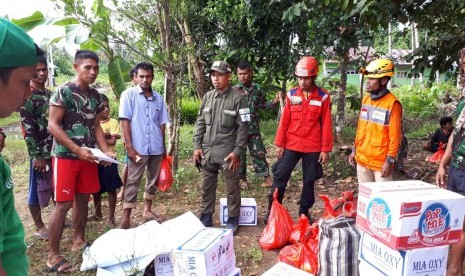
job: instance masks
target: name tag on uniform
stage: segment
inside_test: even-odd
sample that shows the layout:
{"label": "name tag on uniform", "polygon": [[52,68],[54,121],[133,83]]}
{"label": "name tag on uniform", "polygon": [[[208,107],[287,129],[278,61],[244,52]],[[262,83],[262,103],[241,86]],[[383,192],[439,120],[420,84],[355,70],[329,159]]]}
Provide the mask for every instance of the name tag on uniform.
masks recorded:
{"label": "name tag on uniform", "polygon": [[291,104],[295,105],[302,104],[302,98],[299,96],[291,96],[291,100],[290,98]]}
{"label": "name tag on uniform", "polygon": [[322,105],[321,101],[314,100],[310,100],[310,103],[308,104],[316,106],[321,106]]}
{"label": "name tag on uniform", "polygon": [[236,116],[236,111],[234,110],[224,110],[224,113],[228,115],[235,116]]}
{"label": "name tag on uniform", "polygon": [[244,109],[239,109],[239,112],[241,119],[242,122],[249,122],[250,120],[250,112],[249,108],[242,108]]}
{"label": "name tag on uniform", "polygon": [[362,109],[360,115],[361,119],[365,119],[366,121],[368,114],[368,113],[367,109]]}
{"label": "name tag on uniform", "polygon": [[386,116],[386,112],[384,111],[375,110],[372,115],[372,117],[373,119],[382,121],[382,123],[384,123]]}

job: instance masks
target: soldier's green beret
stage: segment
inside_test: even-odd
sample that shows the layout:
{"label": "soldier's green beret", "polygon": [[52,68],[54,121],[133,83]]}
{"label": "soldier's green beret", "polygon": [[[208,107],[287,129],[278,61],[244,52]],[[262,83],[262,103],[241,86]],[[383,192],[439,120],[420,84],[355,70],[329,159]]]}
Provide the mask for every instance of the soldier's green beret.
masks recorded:
{"label": "soldier's green beret", "polygon": [[0,17],[0,68],[29,66],[37,64],[37,57],[35,45],[31,37],[23,30],[14,24]]}

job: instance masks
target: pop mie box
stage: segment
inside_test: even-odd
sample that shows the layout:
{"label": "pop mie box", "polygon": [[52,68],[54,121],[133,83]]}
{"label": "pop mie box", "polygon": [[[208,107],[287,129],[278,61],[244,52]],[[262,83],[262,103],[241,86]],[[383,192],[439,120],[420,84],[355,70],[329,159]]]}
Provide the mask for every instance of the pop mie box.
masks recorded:
{"label": "pop mie box", "polygon": [[189,240],[171,252],[174,274],[175,276],[192,275],[202,275],[225,276],[235,269],[236,263],[233,241],[233,235],[231,230],[215,228],[205,228],[201,230]]}
{"label": "pop mie box", "polygon": [[[367,263],[368,267],[364,267],[364,273],[360,272],[361,275],[368,275],[372,276],[376,275],[391,276],[389,275],[408,276],[445,276],[449,245],[434,247],[420,248],[403,251],[399,251],[392,249],[366,233],[362,233],[359,254],[359,260]],[[367,273],[371,271],[376,273]]]}
{"label": "pop mie box", "polygon": [[[257,225],[257,204],[254,198],[241,198],[240,214],[239,219],[239,225]],[[220,222],[223,227],[227,224],[228,219],[227,198],[220,198],[220,206],[219,210]]]}
{"label": "pop mie box", "polygon": [[359,192],[356,223],[359,228],[391,248],[397,250],[404,250],[417,248],[437,246],[456,243],[460,240],[465,208],[465,197],[461,195],[444,189],[440,189],[430,184],[417,181],[396,181],[380,183],[364,183],[359,185]]}

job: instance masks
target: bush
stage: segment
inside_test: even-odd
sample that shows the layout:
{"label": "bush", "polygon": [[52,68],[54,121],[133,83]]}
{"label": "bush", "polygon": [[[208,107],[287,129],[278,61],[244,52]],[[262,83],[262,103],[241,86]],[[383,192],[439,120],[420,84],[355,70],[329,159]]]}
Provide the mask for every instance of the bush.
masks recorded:
{"label": "bush", "polygon": [[393,89],[393,93],[397,96],[401,103],[403,107],[403,117],[414,118],[429,119],[437,116],[438,113],[440,100],[437,89],[431,89],[422,87],[419,85],[407,85],[397,88]]}
{"label": "bush", "polygon": [[200,101],[196,100],[187,100],[183,99],[182,103],[181,114],[181,124],[194,124],[196,120],[200,107]]}

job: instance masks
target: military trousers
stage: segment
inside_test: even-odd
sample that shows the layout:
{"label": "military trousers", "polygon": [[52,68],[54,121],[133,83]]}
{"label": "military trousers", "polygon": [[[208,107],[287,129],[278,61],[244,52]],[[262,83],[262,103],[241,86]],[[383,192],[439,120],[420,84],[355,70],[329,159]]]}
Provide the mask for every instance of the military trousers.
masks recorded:
{"label": "military trousers", "polygon": [[[257,176],[261,176],[263,177],[270,176],[268,163],[266,159],[266,149],[263,142],[262,138],[260,134],[254,134],[248,136],[248,147],[253,164],[253,167],[255,171]],[[246,173],[247,168],[246,153],[245,151],[241,158],[241,165],[239,169],[239,172],[241,179],[246,179],[247,171]]]}
{"label": "military trousers", "polygon": [[206,214],[213,214],[215,209],[216,197],[216,193],[218,181],[218,175],[221,170],[224,181],[227,198],[228,217],[235,217],[239,216],[240,212],[241,198],[240,179],[238,170],[234,171],[228,169],[229,164],[211,163],[207,161],[202,166],[202,190],[201,213]]}

